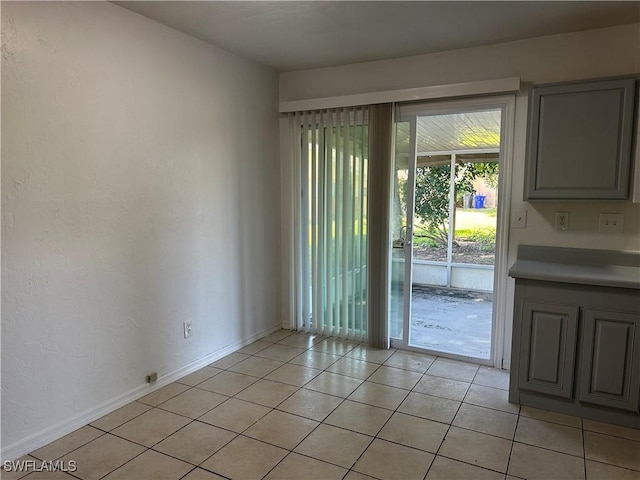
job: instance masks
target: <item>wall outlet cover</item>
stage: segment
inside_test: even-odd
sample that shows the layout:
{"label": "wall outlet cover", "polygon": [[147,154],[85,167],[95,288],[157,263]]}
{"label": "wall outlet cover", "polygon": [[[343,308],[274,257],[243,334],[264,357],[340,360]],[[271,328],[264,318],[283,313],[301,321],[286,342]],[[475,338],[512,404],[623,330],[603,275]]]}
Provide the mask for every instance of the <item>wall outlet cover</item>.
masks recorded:
{"label": "wall outlet cover", "polygon": [[185,339],[191,337],[193,334],[192,325],[192,321],[193,320],[189,319],[183,322],[184,337]]}
{"label": "wall outlet cover", "polygon": [[569,212],[556,212],[555,223],[555,229],[559,231],[565,231],[569,230]]}
{"label": "wall outlet cover", "polygon": [[599,232],[604,233],[623,233],[623,225],[624,215],[620,213],[600,213],[599,218],[599,222],[598,226]]}
{"label": "wall outlet cover", "polygon": [[522,229],[526,228],[527,218],[527,210],[526,206],[522,206],[517,208],[512,211],[511,220],[511,228],[518,229]]}

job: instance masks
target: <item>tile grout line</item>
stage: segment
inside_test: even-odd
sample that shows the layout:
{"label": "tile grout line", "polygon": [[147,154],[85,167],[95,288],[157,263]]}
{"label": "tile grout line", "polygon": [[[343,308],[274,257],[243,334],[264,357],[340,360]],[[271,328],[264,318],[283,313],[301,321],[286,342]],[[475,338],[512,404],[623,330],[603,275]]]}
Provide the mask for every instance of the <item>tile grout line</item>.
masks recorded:
{"label": "tile grout line", "polygon": [[182,480],[193,472],[198,468],[197,466],[193,466],[193,468],[187,472],[182,476],[177,480]]}
{"label": "tile grout line", "polygon": [[[240,393],[272,373],[276,370],[284,365],[289,364],[288,360],[287,362],[283,362],[283,364],[271,371],[267,373],[262,377],[256,377],[260,379],[255,382],[241,390],[237,392],[229,398],[234,398],[238,400],[244,401],[265,407],[270,409],[270,410],[251,424],[245,428],[242,432],[238,434],[232,439],[228,442],[222,447],[214,452],[209,456],[204,459],[196,468],[202,468],[203,470],[211,472],[217,475],[221,475],[216,472],[209,470],[205,467],[201,467],[199,466],[206,462],[225,447],[235,440],[240,436],[264,443],[278,448],[282,448],[282,447],[265,442],[255,438],[244,435],[244,431],[245,432],[267,416],[275,410],[276,410],[276,407],[283,403],[289,398],[300,390],[303,387],[299,387],[293,392],[274,407],[268,407],[264,405],[249,401],[235,397]],[[265,474],[262,478],[270,473],[270,471],[282,462],[286,458],[287,458],[291,451],[288,451],[288,453],[270,470]],[[257,353],[270,347],[265,347],[265,348],[254,353],[249,355],[249,357],[266,358],[255,355]],[[244,359],[228,367],[225,371],[232,371],[228,368],[230,368],[238,364],[243,362],[249,359]],[[282,340],[292,335],[293,334],[285,336]],[[285,385],[289,385],[282,382],[277,382]],[[278,344],[276,341],[272,345]],[[209,410],[210,411],[218,407],[214,407],[213,409]],[[304,354],[304,351],[303,351],[300,355]],[[238,371],[233,373],[239,373]],[[204,416],[207,412],[201,416]]]}
{"label": "tile grout line", "polygon": [[[28,455],[38,460],[43,462],[48,461],[54,461],[59,460],[63,457],[85,446],[95,440],[102,437],[105,433],[109,433],[101,429],[95,427],[91,427],[103,433],[94,438],[90,440],[85,442],[69,451],[58,456],[52,459],[41,458],[33,453],[37,452],[36,451],[41,449],[55,442],[55,441],[43,446],[41,448],[27,454]],[[86,426],[90,426],[91,425],[86,425],[76,430],[72,431],[69,435],[75,433]]]}
{"label": "tile grout line", "polygon": [[[296,448],[307,438],[316,430],[322,425],[323,425],[325,420],[338,408],[346,401],[346,397],[339,397],[343,400],[321,421],[306,435],[291,449],[289,450],[287,454],[268,471],[260,478],[264,479],[275,469],[287,458],[292,454],[298,452],[294,452],[295,448]],[[345,355],[340,355],[339,359],[329,365],[324,369],[323,369],[321,373],[317,375],[314,379],[322,373],[327,372],[326,368],[330,367],[339,361],[340,359],[345,358]],[[286,398],[285,400],[272,409],[274,410],[280,405],[286,401]],[[314,345],[305,351],[311,351]],[[314,380],[311,378],[305,385]],[[307,457],[315,459],[313,460],[324,461],[322,460],[316,459],[312,457]],[[297,391],[301,390],[303,387],[302,385]],[[328,464],[335,465],[328,462],[323,462]],[[348,474],[349,470],[348,468],[345,476]],[[320,393],[326,393],[324,392],[317,392]],[[300,418],[306,418],[305,416]],[[300,354],[301,356],[304,352]],[[288,364],[289,362],[284,363]],[[317,342],[320,343],[322,342]],[[331,373],[333,372],[328,372]],[[287,413],[289,412],[284,412]],[[343,468],[345,467],[340,467]]]}
{"label": "tile grout line", "polygon": [[102,479],[114,472],[120,468],[123,467],[146,452],[150,450],[149,446],[144,448],[147,448],[141,452],[137,455],[120,465],[115,468],[104,475],[99,478]]}
{"label": "tile grout line", "polygon": [[[188,424],[184,427],[173,433],[164,439],[157,443],[152,447],[148,447],[148,449],[160,454],[170,457],[193,466],[197,468],[201,468],[200,465],[206,461],[212,456],[225,447],[234,440],[241,434],[215,426],[213,427],[219,428],[232,433],[236,435],[233,438],[225,443],[219,448],[210,455],[203,460],[197,464],[191,462],[175,456],[171,454],[154,449],[154,447],[158,445],[168,438],[189,425],[197,421],[198,420],[194,420]],[[208,425],[204,422],[199,422]]]}
{"label": "tile grout line", "polygon": [[587,474],[587,465],[586,448],[586,444],[583,418],[581,417],[580,416],[581,432],[583,451],[583,462],[584,476],[585,480],[588,479]]}
{"label": "tile grout line", "polygon": [[[441,446],[449,430],[453,423],[438,422],[440,421],[427,419],[422,417],[402,412],[398,412],[398,410],[402,404],[406,399],[410,393],[423,393],[415,391],[415,388],[426,375],[429,375],[428,371],[438,358],[443,358],[436,356],[422,374],[420,378],[410,390],[402,389],[408,391],[403,400],[393,412],[392,414],[382,427],[380,429],[374,438],[374,440],[377,439],[407,448],[408,448],[422,452],[431,454],[433,453],[419,448],[406,445],[390,440],[388,440],[378,437],[379,433],[383,430],[386,425],[391,419],[395,413],[401,413],[404,415],[411,416],[425,420],[431,421],[449,426],[440,444]],[[465,383],[469,383],[469,389],[472,384],[480,370],[480,366],[479,364],[477,369],[471,382],[462,382]],[[438,454],[435,453],[431,462],[425,474],[425,479],[430,469]],[[452,420],[454,419],[462,405],[464,401],[460,401],[460,404]],[[404,369],[397,367],[391,367],[394,368],[398,368],[405,371],[417,373],[415,370]],[[489,469],[485,470],[493,471],[497,473],[504,473],[495,470]],[[369,447],[363,451],[363,452],[358,459],[359,460]],[[470,465],[466,462],[460,460],[452,459],[469,465]],[[438,377],[443,378],[450,380],[455,380],[447,377]],[[450,398],[442,397],[435,397],[438,398],[444,398],[448,400],[452,400]],[[485,467],[478,467],[477,465],[473,465],[479,468],[485,469]],[[465,430],[474,431],[469,429],[464,428]],[[390,385],[382,384],[383,385],[392,387]],[[432,396],[433,395],[424,394],[428,396]],[[505,439],[502,437],[496,437],[498,438]],[[392,354],[389,358],[390,358],[394,355]],[[392,388],[401,388],[399,387],[394,387]],[[395,354],[399,350],[396,350]],[[468,361],[464,363],[469,363]],[[430,376],[435,376],[434,374]],[[438,451],[440,447],[436,450]],[[449,458],[444,456],[442,457]],[[386,363],[382,365],[386,365]],[[370,444],[374,442],[372,441]],[[357,461],[353,464],[357,463]]]}
{"label": "tile grout line", "polygon": [[[456,416],[464,404],[476,406],[482,408],[486,408],[498,412],[517,416],[516,425],[511,442],[509,457],[507,463],[507,467],[505,472],[482,466],[470,463],[466,461],[451,457],[438,453],[435,457],[439,456],[482,469],[498,473],[505,476],[505,478],[509,475],[508,470],[511,454],[514,443],[515,433],[517,429],[517,425],[520,415],[520,405],[518,405],[518,414],[516,414],[495,408],[488,407],[481,405],[477,405],[470,403],[464,401],[472,385],[478,385],[496,390],[506,391],[505,390],[498,388],[475,383],[474,382],[482,367],[482,365],[478,365],[478,369],[474,375],[473,379],[469,382],[469,386],[465,395],[461,401],[461,404],[453,418],[437,452],[439,452],[441,447],[445,440],[450,428],[454,426],[461,429],[482,434],[503,440],[507,440],[506,438],[457,425],[453,425]],[[424,373],[427,375],[428,371]]]}
{"label": "tile grout line", "polygon": [[[583,429],[586,433],[599,435],[606,436],[618,439],[632,442],[640,444],[640,437],[639,439],[633,439],[628,437],[601,432],[587,429]],[[633,430],[640,430],[633,427],[625,427],[621,425],[613,424],[612,425]],[[588,420],[590,419],[585,419]]]}
{"label": "tile grout line", "polygon": [[519,422],[520,422],[521,414],[522,409],[520,404],[518,414],[516,420],[516,424],[513,433],[509,455],[507,463],[507,468],[505,474],[505,480],[509,473],[509,468],[511,465],[511,461],[513,453],[513,450],[516,442],[515,439],[517,433]]}
{"label": "tile grout line", "polygon": [[[393,412],[380,428],[376,434],[376,435],[372,436],[371,440],[358,456],[348,469],[344,476],[342,477],[343,479],[352,471],[359,473],[357,470],[353,470],[353,466],[354,468],[358,462],[373,443],[378,437],[378,434],[383,430],[385,426],[391,419],[398,409],[402,403],[406,399],[410,392],[409,390],[402,400]],[[375,370],[367,378],[371,377],[375,372],[377,372],[384,363]],[[397,352],[393,352],[389,357],[390,359],[393,355]],[[362,383],[366,382],[366,379],[362,382]],[[340,426],[335,428],[341,428]],[[376,383],[375,381],[371,383]],[[356,433],[361,433],[360,431]],[[371,478],[376,478],[375,476]],[[386,361],[389,359],[385,360]],[[365,474],[360,474],[363,475]]]}
{"label": "tile grout line", "polygon": [[[352,351],[359,346],[363,345],[362,344],[354,346],[352,349],[349,350],[345,353],[339,356],[339,358],[322,370],[322,372],[335,373],[339,375],[343,376],[347,378],[356,378],[354,377],[350,377],[350,376],[335,372],[329,372],[327,369],[334,365],[342,359],[347,358],[352,358],[357,361],[364,361],[354,357],[348,357],[347,354],[351,351]],[[420,380],[418,380],[412,388],[411,390],[403,389],[401,390],[405,390],[408,392],[407,393],[404,398],[406,399],[407,396],[412,392],[415,387],[419,382],[427,373],[426,373],[430,367],[435,361],[435,360],[440,357],[436,357],[427,368],[427,370],[421,374]],[[324,420],[317,425],[309,434],[298,443],[294,449],[295,450],[300,443],[310,435],[322,424],[332,426],[334,425],[329,424],[325,424],[324,421],[331,413],[330,414],[326,416]],[[377,371],[381,366],[385,366],[385,363],[381,364],[376,363],[378,366],[369,376],[364,379],[357,378],[357,380],[362,380],[362,381],[361,385]],[[388,422],[400,406],[403,403],[401,402],[399,406],[394,410],[392,414],[382,427],[379,429],[378,434],[384,427]],[[348,401],[348,396],[346,397],[336,397],[338,398],[342,398],[342,399],[341,403],[336,406],[333,410],[332,412],[339,408],[347,399]],[[423,452],[425,452],[424,450],[419,449],[400,444],[395,442],[389,441],[389,443],[393,443],[402,446]],[[365,449],[361,455],[362,456],[366,450],[376,438],[378,438],[376,433],[376,436],[372,437],[372,439],[368,446]],[[348,431],[351,431],[355,433],[362,433],[356,431],[341,427],[338,427],[334,426],[336,428],[342,428]],[[394,355],[397,351],[397,350],[385,360],[385,362]],[[402,370],[417,373],[417,372],[411,370],[401,369]],[[380,385],[388,386],[394,388],[399,388],[397,387],[390,386],[386,384],[382,384]],[[363,402],[357,402],[367,405],[371,405]],[[357,460],[353,463],[352,467],[356,464],[358,460]],[[477,374],[479,370],[477,370],[475,375],[474,373],[474,379]],[[283,448],[276,445],[271,444],[269,444],[274,446],[276,447]],[[313,347],[311,347],[307,349],[307,351],[313,349]],[[292,450],[291,449],[290,453],[297,453]],[[298,391],[305,387],[301,387],[296,391]],[[312,380],[308,381],[310,382],[305,383],[305,385],[311,382]],[[317,393],[322,393],[326,394],[326,392],[319,392]],[[276,407],[273,407],[273,409],[277,409],[277,405]],[[324,462],[327,463],[331,464],[331,462]],[[285,364],[289,363],[290,361],[289,362],[285,362]],[[375,363],[373,362],[366,362],[369,363]],[[282,400],[284,401],[280,403],[282,403],[287,400]],[[268,444],[270,443],[267,442],[263,442]],[[300,354],[300,355],[304,354],[304,352]],[[353,400],[352,401],[356,402],[358,401]],[[350,469],[347,471],[351,471],[351,467]],[[390,367],[393,368],[398,368],[396,367]],[[338,465],[337,465],[335,466],[342,467]],[[283,458],[281,461],[285,460]],[[277,465],[273,467],[274,469]],[[312,350],[315,351],[319,351],[317,350]],[[446,377],[441,377],[444,378],[448,378]],[[290,365],[294,365],[296,364],[292,364]],[[377,382],[373,382],[371,383],[375,383]],[[307,417],[303,417],[301,418],[305,418]],[[418,417],[416,418],[420,418],[422,417]],[[253,437],[249,437],[247,438],[251,438]],[[308,458],[312,458],[314,457],[310,457]],[[322,461],[324,460],[320,460],[318,461]],[[258,353],[260,352],[255,352]],[[327,352],[322,352],[325,353]],[[280,368],[282,367],[277,367]],[[288,453],[287,456],[289,455]],[[435,459],[435,454],[434,457]],[[358,459],[360,458],[359,456]],[[319,459],[314,459],[317,460]]]}
{"label": "tile grout line", "polygon": [[[428,474],[430,469],[433,465],[433,463],[437,457],[452,427],[456,417],[462,406],[470,388],[473,383],[473,381],[477,375],[479,368],[478,369],[469,383],[469,386],[465,394],[460,402],[460,404],[456,410],[456,412],[451,419],[451,421],[448,425],[447,430],[444,435],[437,450],[433,461],[424,477],[425,479]],[[435,361],[441,357],[436,357]]]}
{"label": "tile grout line", "polygon": [[[444,436],[438,449],[439,452],[452,426],[466,430],[487,435],[504,440],[506,438],[459,426],[453,424],[457,415],[464,404],[476,406],[481,408],[485,408],[502,413],[512,414],[511,412],[507,412],[499,409],[465,402],[466,396],[468,395],[469,391],[474,384],[487,388],[504,391],[504,390],[496,387],[475,383],[476,378],[480,371],[483,365],[478,365],[478,369],[469,383],[469,385],[452,420],[447,431]],[[507,472],[502,472],[489,468],[470,463],[463,460],[452,458],[438,453],[435,457],[439,456],[472,466],[505,475],[505,479],[508,475],[508,461],[507,464]],[[445,358],[439,356],[435,358]],[[426,376],[428,374],[428,370],[425,373]],[[513,448],[513,440],[512,442],[511,448]],[[513,434],[515,437],[515,428]],[[463,362],[467,364],[471,362]],[[518,413],[520,410],[519,406]],[[519,417],[519,412],[517,416]]]}
{"label": "tile grout line", "polygon": [[[420,382],[424,377],[431,366],[436,361],[437,356],[429,365],[421,375],[410,390],[408,390],[402,401],[398,405],[391,415],[378,431],[374,439],[367,448],[366,448],[358,459],[359,460],[376,438],[382,441],[388,441],[378,437],[384,428],[390,421],[396,413],[403,413],[398,411],[401,406],[406,400],[411,393],[413,393],[415,388]],[[426,478],[431,467],[436,458],[436,454],[433,454],[433,457],[429,463],[427,469],[423,478]],[[405,447],[409,447],[395,442],[391,442]],[[393,357],[397,351],[388,358]],[[417,450],[424,452],[424,450],[416,449]],[[358,462],[356,461],[353,466]],[[425,453],[431,453],[430,451]]]}
{"label": "tile grout line", "polygon": [[[347,476],[357,462],[370,446],[377,437],[378,436],[372,436],[353,430],[342,427],[338,427],[329,423],[325,423],[326,419],[342,405],[347,401],[349,396],[351,395],[377,371],[384,365],[384,361],[381,365],[376,362],[366,362],[366,360],[361,360],[355,357],[348,357],[347,354],[352,351],[356,348],[363,345],[361,342],[345,353],[339,356],[340,357],[322,370],[322,373],[332,373],[343,376],[346,378],[355,378],[361,381],[360,385],[345,397],[340,397],[336,396],[336,398],[342,398],[341,402],[337,405],[333,409],[330,413],[325,416],[323,420],[319,422],[317,426],[308,434],[279,462],[262,478],[265,478],[272,471],[283,461],[290,455],[294,453],[322,462],[342,468],[346,470],[345,474],[343,478]],[[347,468],[340,465],[333,464],[333,463],[322,460],[294,451],[305,439],[312,435],[314,431],[318,429],[321,425],[325,425],[346,430],[351,432],[360,434],[371,437],[371,439],[363,451],[358,457],[352,464],[351,467]],[[350,358],[356,361],[363,361],[366,363],[373,363],[379,366],[373,371],[364,379],[353,377],[336,372],[331,372],[326,370],[344,358]],[[378,433],[382,430],[393,414],[393,413],[382,426],[379,430]],[[317,391],[319,393],[334,396],[325,392]],[[363,402],[357,402],[369,406],[374,406]],[[316,351],[311,347],[307,351],[311,350]],[[313,380],[313,379],[308,382],[303,385],[306,385]],[[405,399],[408,394],[410,392],[406,392]],[[389,357],[393,356],[394,352]],[[316,390],[306,389],[312,391]],[[303,386],[299,390],[305,387]],[[299,355],[303,355],[303,353]],[[351,400],[355,402],[357,401]],[[399,406],[395,409],[399,408]]]}
{"label": "tile grout line", "polygon": [[[274,410],[277,411],[291,415],[299,416],[301,418],[314,421],[316,420],[310,419],[309,419],[300,415],[290,414],[292,413],[282,411],[277,409],[278,405],[279,406],[287,400],[296,393],[300,391],[304,386],[314,380],[313,379],[313,378],[301,386],[299,386],[295,385],[299,388],[292,393],[275,406],[274,407],[270,407],[271,411],[267,413],[251,425],[244,430],[238,435],[257,441],[259,441],[268,445],[283,449],[283,448],[282,446],[272,444],[259,439],[255,439],[255,438],[244,435],[244,433],[254,425],[264,418],[270,413],[274,411]],[[284,448],[284,450],[286,450],[289,452],[278,462],[268,471],[265,474],[262,478],[264,478],[269,475],[270,472],[272,471],[291,454],[294,453],[295,448],[296,448],[321,425],[323,424],[324,420],[320,422],[316,422],[319,423],[306,435],[292,448],[294,449],[288,449]],[[312,346],[308,348],[298,355],[290,359],[286,362],[282,363],[284,364],[279,367],[280,368],[283,366],[288,364],[293,365],[297,365],[295,364],[290,363],[293,359],[299,357],[297,356],[303,355],[308,351],[314,351],[312,347],[316,345],[312,343]],[[343,398],[341,402],[332,410],[332,412],[340,406],[346,399],[347,398]],[[344,357],[344,355],[342,355],[334,362],[333,362],[329,365],[326,367],[328,368],[337,362],[339,359]],[[205,459],[202,463],[206,462],[207,460],[217,453],[216,451],[215,453]],[[251,356],[256,356],[259,358],[263,358],[265,357],[260,357],[255,354]],[[326,372],[326,369],[322,369],[321,372]],[[326,419],[331,413],[330,413],[324,418]],[[305,368],[309,368],[311,367],[302,366]],[[268,373],[265,376],[270,374],[274,371]],[[279,343],[274,343],[274,345],[275,345]],[[320,393],[325,393],[323,392],[317,392]],[[288,336],[283,338],[283,339],[288,337]],[[319,373],[316,377],[320,375]],[[284,383],[282,382],[277,382],[280,383]],[[318,342],[316,343],[320,343],[322,342]],[[330,462],[326,462],[324,463],[328,463]],[[243,359],[241,362],[244,361]],[[231,398],[235,398],[235,395],[234,397]],[[221,450],[220,448],[218,451]],[[277,370],[277,368],[275,370],[273,371]],[[270,347],[265,347],[268,348]],[[260,352],[255,352],[258,353]]]}
{"label": "tile grout line", "polygon": [[[229,397],[225,400],[219,404],[209,410],[198,417],[194,419],[189,417],[165,410],[160,407],[161,405],[193,388],[195,388],[198,386],[190,386],[183,384],[179,384],[182,385],[187,386],[187,389],[171,397],[155,406],[143,403],[143,404],[152,407],[150,409],[116,427],[112,430],[119,427],[152,410],[156,408],[159,410],[166,411],[173,414],[183,416],[190,419],[190,422],[185,425],[161,440],[155,443],[150,447],[143,445],[139,444],[136,442],[109,432],[106,432],[116,437],[126,441],[130,441],[147,449],[142,452],[108,473],[106,474],[108,475],[120,468],[121,468],[139,456],[148,451],[151,450],[155,452],[175,459],[188,464],[189,465],[193,465],[192,463],[176,457],[172,455],[157,451],[152,447],[154,447],[174,434],[182,430],[195,421],[199,421],[198,419],[219,406],[226,402],[231,398],[235,398],[235,395],[243,391],[253,385],[256,381],[236,393],[234,396]],[[195,468],[202,468],[198,466],[205,462],[223,448],[225,447],[239,436],[243,434],[231,431],[233,433],[237,435],[227,442],[197,465],[195,465]],[[237,364],[247,359],[243,359],[236,363],[236,364],[232,365],[226,369],[220,369],[221,371],[212,376],[200,383],[198,385],[216,376],[223,371],[230,371],[233,373],[238,373],[232,371],[228,369]],[[270,412],[268,412],[246,428],[243,432],[250,428]],[[200,423],[207,424],[205,425],[210,425],[205,422],[200,421]],[[253,377],[261,379],[265,377]],[[204,391],[209,391],[204,389],[198,389]],[[222,428],[215,425],[211,425],[215,426],[213,427]],[[220,393],[216,392],[210,392],[213,393]],[[257,358],[263,358],[262,356]],[[217,366],[212,368],[218,368]],[[267,375],[271,373],[270,371]],[[229,431],[231,430],[223,429]]]}

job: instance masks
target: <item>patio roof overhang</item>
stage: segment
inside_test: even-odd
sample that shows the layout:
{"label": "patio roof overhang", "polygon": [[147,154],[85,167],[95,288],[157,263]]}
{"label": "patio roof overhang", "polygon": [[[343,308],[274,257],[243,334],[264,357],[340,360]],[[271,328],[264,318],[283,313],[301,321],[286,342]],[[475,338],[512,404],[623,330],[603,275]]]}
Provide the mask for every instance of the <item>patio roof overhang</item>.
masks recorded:
{"label": "patio roof overhang", "polygon": [[[450,114],[418,116],[416,125],[417,131],[417,148],[418,166],[436,165],[449,163],[453,153],[460,161],[473,162],[497,161],[499,156],[500,138],[501,109]],[[409,136],[409,124],[405,122],[398,124],[398,130],[397,155],[408,154]]]}

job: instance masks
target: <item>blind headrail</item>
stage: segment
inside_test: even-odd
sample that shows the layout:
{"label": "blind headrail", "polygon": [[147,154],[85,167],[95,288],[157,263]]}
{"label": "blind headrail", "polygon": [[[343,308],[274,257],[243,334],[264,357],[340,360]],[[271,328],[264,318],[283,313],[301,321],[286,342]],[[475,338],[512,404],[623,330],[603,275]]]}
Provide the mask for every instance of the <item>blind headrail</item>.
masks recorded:
{"label": "blind headrail", "polygon": [[362,93],[338,96],[289,101],[279,102],[279,113],[286,113],[300,111],[321,110],[325,109],[395,102],[401,102],[449,98],[476,95],[519,92],[521,83],[520,77],[507,77],[507,78],[442,85]]}

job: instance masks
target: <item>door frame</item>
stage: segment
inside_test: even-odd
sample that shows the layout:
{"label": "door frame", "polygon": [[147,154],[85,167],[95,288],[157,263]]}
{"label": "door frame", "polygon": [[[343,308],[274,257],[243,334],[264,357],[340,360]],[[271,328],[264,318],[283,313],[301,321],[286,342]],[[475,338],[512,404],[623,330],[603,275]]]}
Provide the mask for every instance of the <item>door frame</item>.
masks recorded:
{"label": "door frame", "polygon": [[[496,243],[496,257],[494,269],[494,299],[492,313],[491,351],[489,360],[434,351],[410,346],[408,342],[411,313],[411,289],[404,288],[403,339],[390,339],[391,347],[433,354],[444,357],[488,365],[498,368],[503,368],[506,336],[505,332],[507,313],[508,259],[509,233],[511,206],[513,153],[515,122],[515,95],[501,95],[443,101],[424,102],[400,106],[400,114],[395,122],[409,122],[411,131],[409,150],[410,154],[408,182],[413,186],[410,191],[414,194],[407,197],[407,215],[411,212],[411,219],[407,218],[407,230],[406,237],[411,240],[405,246],[405,285],[411,285],[412,253],[406,254],[407,247],[412,251],[414,198],[415,189],[416,151],[416,128],[417,116],[428,115],[448,114],[500,108],[502,112],[501,117],[501,139],[500,143]],[[393,239],[389,238],[389,248],[391,248]]]}

